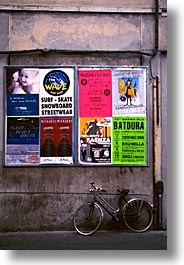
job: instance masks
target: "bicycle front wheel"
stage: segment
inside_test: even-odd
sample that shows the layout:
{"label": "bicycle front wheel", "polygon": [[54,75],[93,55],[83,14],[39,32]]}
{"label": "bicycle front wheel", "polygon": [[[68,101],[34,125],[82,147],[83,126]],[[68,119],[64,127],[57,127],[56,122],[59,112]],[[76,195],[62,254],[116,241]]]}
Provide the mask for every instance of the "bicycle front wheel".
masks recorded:
{"label": "bicycle front wheel", "polygon": [[94,202],[90,203],[83,204],[81,207],[79,207],[74,216],[74,226],[77,232],[82,235],[90,235],[97,231],[101,223],[103,215],[102,209]]}
{"label": "bicycle front wheel", "polygon": [[136,198],[127,202],[122,209],[123,217],[125,224],[131,231],[136,232],[144,232],[150,228],[152,224],[153,220],[153,214],[151,206],[145,201],[142,199]]}

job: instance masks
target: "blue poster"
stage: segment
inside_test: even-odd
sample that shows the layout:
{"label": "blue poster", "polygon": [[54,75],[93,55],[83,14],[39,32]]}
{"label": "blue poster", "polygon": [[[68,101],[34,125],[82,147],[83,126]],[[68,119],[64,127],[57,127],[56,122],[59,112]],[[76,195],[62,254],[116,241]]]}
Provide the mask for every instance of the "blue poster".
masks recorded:
{"label": "blue poster", "polygon": [[15,94],[17,95],[12,94],[8,94],[7,97],[7,116],[25,116],[38,115],[39,113],[39,95],[37,94]]}
{"label": "blue poster", "polygon": [[20,118],[16,117],[8,117],[7,120],[7,144],[20,144],[18,145],[27,144],[39,144],[39,118],[35,117],[24,117]]}

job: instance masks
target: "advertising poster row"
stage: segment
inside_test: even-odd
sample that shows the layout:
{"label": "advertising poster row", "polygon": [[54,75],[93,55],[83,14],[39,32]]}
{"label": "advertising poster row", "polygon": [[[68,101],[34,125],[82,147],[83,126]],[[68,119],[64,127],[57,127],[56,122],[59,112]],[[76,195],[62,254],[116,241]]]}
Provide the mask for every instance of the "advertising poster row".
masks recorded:
{"label": "advertising poster row", "polygon": [[147,77],[147,67],[100,68],[54,67],[23,67],[9,66],[4,68],[5,86],[5,149],[4,162],[5,166],[40,165],[50,165],[54,164],[61,165],[147,165],[148,161],[147,156],[147,115],[146,111]]}

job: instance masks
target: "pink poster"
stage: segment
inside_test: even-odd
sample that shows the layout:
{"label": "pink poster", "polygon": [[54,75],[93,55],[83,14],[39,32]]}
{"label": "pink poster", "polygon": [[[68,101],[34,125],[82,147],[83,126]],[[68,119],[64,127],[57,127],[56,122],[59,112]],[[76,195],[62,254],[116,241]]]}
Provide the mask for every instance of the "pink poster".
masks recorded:
{"label": "pink poster", "polygon": [[112,115],[112,70],[110,69],[101,70],[101,69],[97,70],[93,69],[91,70],[79,70],[79,116],[82,117],[97,117],[106,116],[111,117]]}

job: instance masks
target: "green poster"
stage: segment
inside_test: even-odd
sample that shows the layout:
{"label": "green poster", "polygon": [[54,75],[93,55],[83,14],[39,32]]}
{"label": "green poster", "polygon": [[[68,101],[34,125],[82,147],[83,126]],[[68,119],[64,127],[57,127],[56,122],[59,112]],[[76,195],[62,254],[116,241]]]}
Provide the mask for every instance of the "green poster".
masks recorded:
{"label": "green poster", "polygon": [[142,165],[146,165],[147,163],[146,153],[147,147],[146,142],[146,117],[137,116],[121,117],[112,117],[112,143],[113,148],[112,153],[112,164],[121,164]]}

